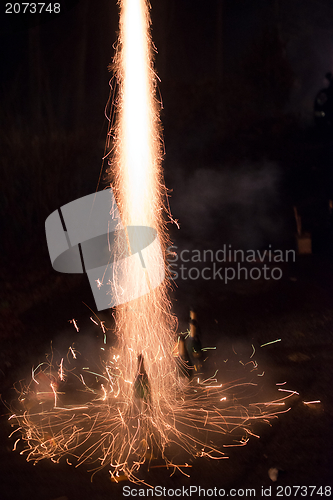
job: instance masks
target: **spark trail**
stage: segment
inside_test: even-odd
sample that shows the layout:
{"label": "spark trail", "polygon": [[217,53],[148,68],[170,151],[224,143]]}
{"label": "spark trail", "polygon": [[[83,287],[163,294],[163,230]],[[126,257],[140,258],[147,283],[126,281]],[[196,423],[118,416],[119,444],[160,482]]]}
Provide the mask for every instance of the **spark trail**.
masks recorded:
{"label": "spark trail", "polygon": [[[46,458],[56,462],[66,458],[68,465],[90,464],[90,470],[97,471],[106,467],[112,478],[117,481],[125,477],[132,481],[145,482],[139,472],[142,465],[151,463],[156,457],[174,472],[177,468],[186,474],[186,457],[179,466],[174,462],[175,446],[190,456],[203,456],[220,459],[226,458],[223,447],[243,446],[254,433],[253,426],[256,421],[267,422],[288,410],[284,402],[294,394],[274,397],[268,403],[257,400],[259,389],[255,360],[244,364],[244,374],[235,381],[221,382],[213,377],[186,382],[179,377],[173,353],[176,320],[172,315],[166,280],[155,289],[149,288],[148,273],[138,275],[131,263],[131,259],[123,259],[122,265],[114,271],[117,291],[123,288],[133,290],[133,296],[138,296],[142,286],[141,279],[147,280],[149,293],[117,307],[116,318],[117,348],[108,349],[108,357],[100,373],[88,366],[80,368],[80,357],[75,348],[69,347],[66,358],[62,354],[56,363],[51,359],[34,369],[29,383],[18,389],[20,408],[8,418],[14,429],[11,435],[15,441],[13,448],[35,463]],[[168,242],[164,218],[166,214],[166,196],[161,167],[161,134],[154,68],[148,4],[147,0],[122,0],[120,4],[120,34],[114,64],[118,87],[115,128],[109,133],[114,137],[113,155],[110,160],[114,190],[122,221],[122,227],[147,226],[155,229],[164,254]],[[154,248],[149,255],[149,264],[160,273],[161,260]],[[123,246],[129,244],[128,237],[126,242],[119,239],[115,261],[123,255]],[[75,380],[76,389],[66,390],[66,383]],[[95,326],[105,332],[105,325],[94,320]],[[157,463],[154,467],[164,466]],[[73,319],[73,326],[78,329]]]}

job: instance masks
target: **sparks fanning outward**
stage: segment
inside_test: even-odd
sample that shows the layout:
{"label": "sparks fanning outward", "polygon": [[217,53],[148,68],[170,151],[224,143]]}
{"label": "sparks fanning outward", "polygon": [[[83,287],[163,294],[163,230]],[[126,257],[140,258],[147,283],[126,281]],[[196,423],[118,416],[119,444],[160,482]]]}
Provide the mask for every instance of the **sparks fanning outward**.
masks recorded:
{"label": "sparks fanning outward", "polygon": [[[257,421],[267,421],[286,411],[285,401],[296,393],[290,390],[285,398],[277,397],[268,403],[259,402],[256,396],[259,392],[258,364],[252,359],[236,362],[238,368],[242,365],[244,372],[234,380],[223,380],[223,386],[214,376],[206,378],[199,374],[189,382],[179,375],[173,352],[175,321],[170,312],[170,304],[165,283],[138,299],[117,307],[116,320],[118,347],[109,351],[101,373],[81,364],[79,354],[72,345],[59,363],[49,360],[33,369],[30,383],[19,390],[20,409],[8,419],[15,428],[11,435],[18,436],[13,446],[35,463],[47,457],[56,463],[63,458],[70,464],[94,463],[94,470],[107,468],[115,481],[125,477],[133,481],[145,482],[139,474],[140,467],[147,462],[152,469],[154,459],[162,460],[173,471],[189,466],[179,451],[179,446],[187,455],[226,458],[222,447],[243,446],[254,433],[252,424]],[[153,67],[147,0],[121,0],[119,43],[114,66],[119,89],[116,124],[112,134],[115,139],[111,163],[113,185],[124,226],[149,226],[156,230],[164,252],[167,240],[163,217],[165,194],[161,171],[161,144],[158,105],[155,94],[156,79]],[[114,277],[120,290],[123,279],[126,287],[135,290],[140,287],[139,278],[128,263],[127,269],[123,264]],[[103,322],[92,320],[96,328],[100,327],[105,338],[106,328]],[[158,273],[160,262],[152,251],[150,257]],[[176,445],[178,454],[185,465],[173,463]],[[74,386],[79,383],[79,387],[74,398]],[[121,241],[117,252],[122,254]]]}

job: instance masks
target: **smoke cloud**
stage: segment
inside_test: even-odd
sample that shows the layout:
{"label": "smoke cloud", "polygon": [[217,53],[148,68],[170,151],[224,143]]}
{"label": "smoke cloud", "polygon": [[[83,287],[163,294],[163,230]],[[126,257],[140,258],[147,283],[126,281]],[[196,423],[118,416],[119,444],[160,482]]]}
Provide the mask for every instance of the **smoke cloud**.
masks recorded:
{"label": "smoke cloud", "polygon": [[278,242],[283,230],[283,217],[281,213],[280,185],[281,175],[277,164],[270,162],[262,162],[255,164],[246,163],[242,165],[230,167],[220,170],[216,168],[199,168],[190,173],[180,170],[174,172],[175,177],[172,183],[175,187],[173,191],[170,203],[173,216],[180,221],[181,230],[175,234],[176,240],[186,240],[187,249],[192,245],[212,244],[214,245],[231,244],[235,247],[253,249]]}

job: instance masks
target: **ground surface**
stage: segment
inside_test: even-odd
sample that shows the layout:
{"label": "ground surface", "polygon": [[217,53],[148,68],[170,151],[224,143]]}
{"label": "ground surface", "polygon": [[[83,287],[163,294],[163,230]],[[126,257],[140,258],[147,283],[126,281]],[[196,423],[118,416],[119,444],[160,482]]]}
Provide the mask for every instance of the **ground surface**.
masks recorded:
{"label": "ground surface", "polygon": [[[332,332],[333,307],[332,302],[332,267],[328,260],[319,256],[299,257],[295,265],[284,267],[282,280],[235,282],[225,285],[218,281],[177,281],[177,288],[173,294],[174,309],[179,318],[179,331],[185,329],[188,306],[196,304],[202,328],[203,345],[219,347],[211,356],[211,361],[222,358],[231,344],[237,352],[252,352],[251,344],[257,346],[256,358],[265,373],[267,387],[286,381],[289,387],[300,393],[291,403],[292,409],[273,423],[272,427],[259,426],[260,439],[252,438],[246,447],[228,449],[229,459],[220,461],[188,458],[187,462],[192,465],[189,479],[177,472],[171,477],[166,468],[155,469],[143,474],[148,484],[170,488],[188,488],[193,485],[209,488],[255,488],[257,497],[261,497],[261,487],[272,487],[272,497],[278,486],[332,486],[332,434],[331,423],[333,414],[332,391],[332,369],[333,355]],[[1,392],[4,399],[12,398],[11,385],[20,378],[28,375],[30,368],[42,359],[52,339],[73,338],[76,333],[67,320],[74,317],[84,325],[90,313],[82,304],[81,300],[91,301],[88,287],[74,280],[53,282],[50,275],[51,290],[31,301],[16,317],[16,328],[3,344]],[[91,500],[123,498],[123,486],[139,487],[127,482],[116,484],[110,482],[107,472],[95,477],[93,483],[84,466],[77,469],[61,463],[57,465],[46,461],[34,466],[17,453],[10,451],[14,441],[6,438],[10,431],[4,406],[2,411],[0,460],[1,464],[1,499],[21,499],[50,500],[64,497],[70,500],[87,499]],[[281,469],[277,482],[273,483],[268,476],[268,470],[273,467]],[[34,285],[38,290],[47,276],[42,276],[39,284],[36,276]],[[306,406],[303,401],[320,400],[321,404]],[[279,338],[280,342],[261,348],[262,344]]]}

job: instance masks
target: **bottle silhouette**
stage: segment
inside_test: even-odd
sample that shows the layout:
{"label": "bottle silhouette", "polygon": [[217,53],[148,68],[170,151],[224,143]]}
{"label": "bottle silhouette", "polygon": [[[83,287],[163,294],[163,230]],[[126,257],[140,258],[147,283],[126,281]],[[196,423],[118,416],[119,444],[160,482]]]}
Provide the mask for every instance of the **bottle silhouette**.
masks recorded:
{"label": "bottle silhouette", "polygon": [[137,359],[138,363],[138,369],[136,377],[134,383],[134,398],[142,400],[147,403],[148,403],[150,399],[150,388],[148,376],[145,369],[144,362],[143,354],[139,354]]}
{"label": "bottle silhouette", "polygon": [[190,313],[189,326],[190,334],[186,341],[186,347],[191,363],[194,367],[197,372],[202,366],[202,356],[203,358],[201,342],[199,336],[199,328],[197,320],[196,312],[191,308]]}

